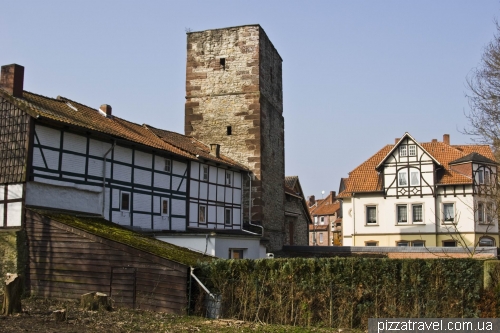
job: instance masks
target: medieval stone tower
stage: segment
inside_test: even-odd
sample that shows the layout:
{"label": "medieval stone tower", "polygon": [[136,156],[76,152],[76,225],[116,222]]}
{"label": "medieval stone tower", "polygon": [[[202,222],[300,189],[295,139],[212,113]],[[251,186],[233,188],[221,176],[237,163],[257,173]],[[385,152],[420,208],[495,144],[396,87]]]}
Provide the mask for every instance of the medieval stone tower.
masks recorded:
{"label": "medieval stone tower", "polygon": [[[251,221],[264,227],[264,237],[269,240],[267,247],[269,251],[276,251],[282,248],[285,233],[284,226],[284,131],[282,77],[282,59],[262,28],[259,24],[187,33],[186,101],[185,108],[185,133],[207,144],[220,144],[220,152],[236,160],[249,168],[252,172],[252,196]],[[248,213],[244,212],[244,220],[248,222]],[[248,190],[245,199],[248,200]]]}

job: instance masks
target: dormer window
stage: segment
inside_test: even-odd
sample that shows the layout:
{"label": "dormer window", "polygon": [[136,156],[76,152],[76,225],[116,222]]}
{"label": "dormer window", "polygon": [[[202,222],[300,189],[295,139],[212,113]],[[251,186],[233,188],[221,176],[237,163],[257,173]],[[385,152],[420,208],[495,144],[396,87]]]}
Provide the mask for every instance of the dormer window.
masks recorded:
{"label": "dormer window", "polygon": [[409,156],[416,156],[416,145],[410,145],[409,144],[408,149]]}
{"label": "dormer window", "polygon": [[406,157],[407,155],[407,147],[406,145],[402,145],[401,147],[400,145],[400,156],[402,157]]}

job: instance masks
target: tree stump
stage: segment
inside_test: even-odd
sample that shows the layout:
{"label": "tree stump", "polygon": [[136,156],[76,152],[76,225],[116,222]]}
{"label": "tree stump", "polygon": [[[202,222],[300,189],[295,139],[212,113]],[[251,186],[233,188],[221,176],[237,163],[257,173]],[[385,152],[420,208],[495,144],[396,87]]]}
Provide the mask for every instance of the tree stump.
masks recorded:
{"label": "tree stump", "polygon": [[81,304],[80,302],[81,307],[85,310],[89,310],[93,311],[102,308],[106,310],[110,310],[111,309],[111,305],[110,300],[107,294],[102,293],[98,292],[92,292],[85,294],[81,295]]}
{"label": "tree stump", "polygon": [[63,310],[57,310],[53,311],[52,316],[54,317],[55,321],[60,322],[66,321],[67,317],[67,313],[65,309],[61,309]]}
{"label": "tree stump", "polygon": [[4,297],[1,315],[9,315],[15,313],[19,313],[22,311],[21,302],[22,285],[22,281],[21,277],[16,274],[7,273],[5,282]]}

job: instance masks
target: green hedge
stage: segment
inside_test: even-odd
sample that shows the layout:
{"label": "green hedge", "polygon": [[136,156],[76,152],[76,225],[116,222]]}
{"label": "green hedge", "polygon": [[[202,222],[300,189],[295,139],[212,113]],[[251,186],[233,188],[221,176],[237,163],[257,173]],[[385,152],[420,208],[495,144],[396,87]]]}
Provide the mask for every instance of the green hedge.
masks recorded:
{"label": "green hedge", "polygon": [[[305,326],[318,326],[366,328],[368,318],[469,317],[481,317],[484,310],[481,305],[488,296],[490,316],[492,307],[497,308],[496,301],[498,287],[496,281],[486,297],[483,288],[483,262],[471,259],[404,259],[332,258],[311,259],[293,258],[294,259],[250,260],[219,260],[209,263],[199,263],[197,271],[209,289],[222,295],[222,317],[237,318],[244,320],[259,320],[263,322]],[[201,295],[198,300],[198,310],[201,303]]]}

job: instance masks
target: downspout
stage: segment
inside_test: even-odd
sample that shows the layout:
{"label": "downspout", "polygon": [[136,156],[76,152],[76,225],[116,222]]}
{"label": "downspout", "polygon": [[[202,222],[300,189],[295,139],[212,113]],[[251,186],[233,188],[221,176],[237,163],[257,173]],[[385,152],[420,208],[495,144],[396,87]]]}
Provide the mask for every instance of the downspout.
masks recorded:
{"label": "downspout", "polygon": [[215,295],[211,293],[205,285],[195,276],[194,271],[194,267],[190,267],[190,276],[194,278],[198,283],[210,297],[215,300]]}
{"label": "downspout", "polygon": [[252,179],[251,174],[252,173],[248,172],[248,176],[250,181],[249,186],[249,225],[261,228],[262,232],[261,234],[256,233],[246,230],[245,231],[242,227],[242,231],[249,233],[253,235],[258,235],[262,237],[264,233],[264,227],[256,224],[252,224],[251,220],[251,216],[252,198],[251,194],[252,188]]}
{"label": "downspout", "polygon": [[440,216],[440,212],[438,212],[438,197],[437,176],[437,171],[442,168],[436,168],[436,169],[433,176],[434,178],[434,200],[435,230],[435,246],[438,247],[438,242],[439,236],[438,231],[439,233],[439,228],[441,224],[439,216]]}
{"label": "downspout", "polygon": [[113,140],[113,144],[108,151],[104,154],[103,159],[104,166],[103,169],[103,175],[102,194],[103,197],[102,202],[102,217],[105,218],[104,214],[105,208],[105,188],[106,168],[106,164],[107,166],[106,159],[107,155],[113,150],[116,144],[116,142],[117,141]]}

